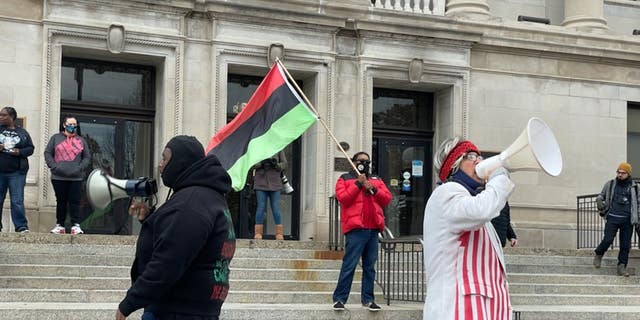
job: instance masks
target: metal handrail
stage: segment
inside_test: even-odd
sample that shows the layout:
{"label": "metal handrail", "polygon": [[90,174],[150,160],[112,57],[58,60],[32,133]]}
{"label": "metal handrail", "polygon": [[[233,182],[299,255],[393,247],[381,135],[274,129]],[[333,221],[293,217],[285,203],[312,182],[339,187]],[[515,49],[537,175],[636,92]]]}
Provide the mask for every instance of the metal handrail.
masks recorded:
{"label": "metal handrail", "polygon": [[377,265],[376,281],[382,288],[384,297],[388,306],[392,300],[419,302],[424,302],[426,294],[426,286],[424,274],[423,259],[423,251],[420,239],[400,239],[384,238],[379,240],[379,255]]}
{"label": "metal handrail", "polygon": [[[426,295],[426,276],[424,272],[423,243],[422,238],[412,239],[396,239],[390,229],[386,227],[384,231],[379,234],[379,255],[377,263],[376,282],[381,286],[387,305],[393,300],[415,302],[424,302]],[[344,250],[344,236],[341,232],[340,219],[340,206],[334,195],[329,198],[330,205],[329,220],[329,244],[330,250]],[[513,320],[521,320],[521,312],[513,310]]]}
{"label": "metal handrail", "polygon": [[[578,249],[585,248],[596,248],[601,241],[604,235],[604,230],[606,222],[603,218],[599,216],[596,203],[596,198],[599,194],[589,194],[585,195],[577,196],[576,225],[577,236],[576,234],[577,247]],[[640,243],[637,232],[632,239],[631,246],[640,247]],[[611,246],[611,248],[619,247],[617,236]]]}

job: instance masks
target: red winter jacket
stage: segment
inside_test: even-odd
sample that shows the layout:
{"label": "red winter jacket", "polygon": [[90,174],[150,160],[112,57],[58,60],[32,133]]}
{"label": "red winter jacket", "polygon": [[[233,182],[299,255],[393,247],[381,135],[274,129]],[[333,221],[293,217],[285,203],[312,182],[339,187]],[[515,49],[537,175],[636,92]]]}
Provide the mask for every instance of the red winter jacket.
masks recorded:
{"label": "red winter jacket", "polygon": [[337,181],[335,191],[336,197],[341,205],[341,223],[343,235],[354,229],[376,229],[382,232],[385,226],[383,207],[387,206],[392,198],[390,191],[379,177],[371,176],[368,179],[373,186],[374,194],[369,193],[358,181],[354,170],[342,175]]}

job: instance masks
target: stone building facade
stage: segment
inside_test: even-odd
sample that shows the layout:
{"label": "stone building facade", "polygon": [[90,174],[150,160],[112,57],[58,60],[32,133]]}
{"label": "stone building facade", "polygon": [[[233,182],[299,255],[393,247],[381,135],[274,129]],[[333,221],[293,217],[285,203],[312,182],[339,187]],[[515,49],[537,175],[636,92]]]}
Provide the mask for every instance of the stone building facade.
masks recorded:
{"label": "stone building facade", "polygon": [[[46,232],[55,223],[55,199],[42,153],[50,136],[57,131],[61,114],[76,114],[95,147],[93,167],[109,168],[117,178],[157,175],[157,163],[163,146],[174,134],[196,135],[204,144],[237,113],[277,55],[284,63],[334,134],[352,153],[361,150],[371,152],[376,169],[394,191],[395,199],[388,211],[388,225],[401,237],[421,234],[422,208],[437,179],[431,168],[431,158],[440,141],[456,135],[474,140],[483,151],[500,152],[519,135],[532,115],[542,118],[552,128],[560,145],[564,162],[563,174],[554,178],[538,172],[513,173],[517,188],[511,199],[512,217],[524,247],[574,247],[576,196],[597,192],[619,162],[627,159],[640,168],[640,138],[640,34],[640,0],[374,0],[4,0],[0,8],[0,71],[0,105],[14,105],[37,147],[30,161],[25,200],[32,231]],[[346,161],[323,127],[316,124],[286,151],[291,163],[287,173],[297,191],[283,199],[289,240],[328,239],[330,196]],[[87,212],[94,232],[135,234],[137,226],[125,217],[114,218],[111,213]],[[252,208],[249,192],[232,195],[240,235],[250,237]],[[7,200],[4,212],[5,231],[9,229]]]}

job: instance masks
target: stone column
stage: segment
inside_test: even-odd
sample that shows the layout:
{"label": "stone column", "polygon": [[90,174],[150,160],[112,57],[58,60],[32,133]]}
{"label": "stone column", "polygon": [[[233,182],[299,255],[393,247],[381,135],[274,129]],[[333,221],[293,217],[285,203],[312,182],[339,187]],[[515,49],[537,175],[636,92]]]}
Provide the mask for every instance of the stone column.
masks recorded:
{"label": "stone column", "polygon": [[487,0],[447,0],[446,4],[445,15],[448,16],[455,16],[482,17],[490,17],[490,7]]}
{"label": "stone column", "polygon": [[604,0],[565,0],[564,3],[565,18],[562,24],[563,26],[571,28],[580,28],[601,30],[604,29],[608,29],[607,22],[604,18],[603,11],[604,13]]}

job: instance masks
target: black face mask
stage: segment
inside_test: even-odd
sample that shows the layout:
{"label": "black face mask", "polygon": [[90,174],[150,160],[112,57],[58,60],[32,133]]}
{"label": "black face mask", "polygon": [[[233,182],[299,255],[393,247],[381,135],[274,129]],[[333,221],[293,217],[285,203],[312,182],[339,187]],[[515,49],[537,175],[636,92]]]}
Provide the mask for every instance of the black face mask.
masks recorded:
{"label": "black face mask", "polygon": [[167,143],[166,148],[170,149],[172,153],[169,161],[165,166],[161,174],[161,178],[164,185],[170,188],[174,187],[176,182],[181,174],[194,163],[205,157],[203,146],[200,143],[195,137],[182,135],[174,137]]}
{"label": "black face mask", "polygon": [[359,161],[356,163],[356,167],[360,173],[366,174],[369,173],[370,167],[370,161]]}

